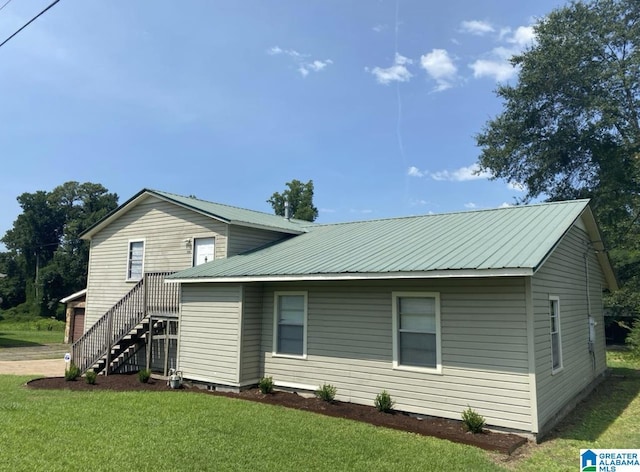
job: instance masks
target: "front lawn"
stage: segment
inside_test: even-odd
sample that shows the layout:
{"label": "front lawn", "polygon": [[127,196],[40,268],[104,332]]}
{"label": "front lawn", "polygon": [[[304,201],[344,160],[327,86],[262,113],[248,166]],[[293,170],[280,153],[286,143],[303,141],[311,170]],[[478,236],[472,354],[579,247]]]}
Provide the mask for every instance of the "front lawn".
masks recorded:
{"label": "front lawn", "polygon": [[383,470],[452,470],[493,471],[497,468],[485,452],[473,447],[295,410],[203,394],[180,392],[86,392],[31,390],[21,387],[27,377],[0,376],[0,466],[5,470],[48,470],[269,470],[277,471],[292,470],[360,470],[364,471]]}

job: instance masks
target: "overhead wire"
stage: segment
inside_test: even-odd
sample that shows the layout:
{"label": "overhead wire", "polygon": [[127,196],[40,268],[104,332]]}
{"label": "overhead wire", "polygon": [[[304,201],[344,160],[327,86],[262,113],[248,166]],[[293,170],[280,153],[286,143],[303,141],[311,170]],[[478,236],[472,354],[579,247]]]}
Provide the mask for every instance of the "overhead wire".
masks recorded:
{"label": "overhead wire", "polygon": [[12,0],[8,0],[1,6],[0,7],[0,11],[6,7],[9,3],[11,3]]}
{"label": "overhead wire", "polygon": [[[38,18],[45,13],[61,0],[55,0],[43,10],[25,24],[19,29],[1,43],[0,42],[0,47],[4,46],[6,43],[18,34],[27,27]],[[8,2],[1,8],[4,8]]]}

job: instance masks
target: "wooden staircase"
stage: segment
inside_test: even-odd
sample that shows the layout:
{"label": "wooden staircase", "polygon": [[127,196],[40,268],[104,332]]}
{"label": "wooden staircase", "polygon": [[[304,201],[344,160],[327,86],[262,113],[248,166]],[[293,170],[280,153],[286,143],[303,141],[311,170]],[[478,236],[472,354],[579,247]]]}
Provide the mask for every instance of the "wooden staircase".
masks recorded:
{"label": "wooden staircase", "polygon": [[180,288],[179,284],[166,284],[163,279],[174,272],[153,272],[144,274],[143,278],[121,299],[99,319],[73,344],[71,349],[72,361],[83,373],[90,369],[106,375],[114,371],[145,346],[151,317],[177,315],[179,310]]}

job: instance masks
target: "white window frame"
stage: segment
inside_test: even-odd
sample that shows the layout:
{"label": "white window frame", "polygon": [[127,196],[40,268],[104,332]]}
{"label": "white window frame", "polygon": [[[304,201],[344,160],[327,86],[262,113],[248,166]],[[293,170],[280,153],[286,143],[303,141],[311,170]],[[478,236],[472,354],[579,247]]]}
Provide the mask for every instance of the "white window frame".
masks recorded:
{"label": "white window frame", "polygon": [[[307,337],[308,315],[308,292],[304,291],[275,291],[274,296],[273,338],[272,355],[274,357],[290,358],[299,359],[307,359]],[[303,350],[302,355],[297,355],[278,352],[278,330],[279,308],[279,296],[302,296],[304,305],[303,324]]]}
{"label": "white window frame", "polygon": [[[212,239],[213,241],[213,259],[211,260],[215,260],[216,246],[216,237],[212,235],[207,235],[209,236],[195,236],[191,238],[192,250],[192,267],[196,267],[196,242],[197,240],[208,239]],[[206,261],[209,262],[211,261]]]}
{"label": "white window frame", "polygon": [[[439,292],[392,292],[392,325],[393,369],[417,372],[428,373],[442,374],[441,336],[441,323],[440,296]],[[435,368],[404,365],[400,364],[400,324],[398,308],[400,298],[409,298],[407,297],[420,298],[435,298],[436,352],[436,364]]]}
{"label": "white window frame", "polygon": [[[127,254],[126,267],[125,282],[137,282],[143,278],[144,274],[144,266],[146,246],[146,239],[129,239],[127,246]],[[131,247],[133,243],[142,243],[142,254],[141,277],[139,278],[130,278],[131,270]]]}
{"label": "white window frame", "polygon": [[[551,362],[552,374],[555,374],[559,372],[563,369],[562,343],[561,326],[560,296],[549,296],[549,316],[550,342]],[[557,354],[558,358],[558,367],[554,367],[554,361],[553,338],[554,334],[556,334],[558,338],[558,350]],[[556,311],[555,313],[551,313],[552,302],[555,302]],[[555,317],[556,332],[553,331],[553,326],[552,317]]]}

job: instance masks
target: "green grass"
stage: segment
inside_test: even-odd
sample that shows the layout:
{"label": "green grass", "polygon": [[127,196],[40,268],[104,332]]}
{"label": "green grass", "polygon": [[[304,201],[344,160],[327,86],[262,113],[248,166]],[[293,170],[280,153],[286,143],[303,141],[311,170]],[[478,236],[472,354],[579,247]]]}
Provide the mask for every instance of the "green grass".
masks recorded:
{"label": "green grass", "polygon": [[559,431],[547,440],[532,448],[533,451],[529,457],[511,466],[514,471],[566,471],[579,469],[579,449],[594,448],[610,449],[615,448],[637,448],[640,443],[640,429],[638,425],[640,421],[640,363],[629,356],[626,352],[617,351],[607,353],[607,361],[612,370],[612,376],[606,379],[587,400],[579,405],[574,411],[559,427]]}
{"label": "green grass", "polygon": [[0,375],[0,463],[3,470],[23,471],[42,470],[167,470],[269,470],[276,471],[293,470],[318,471],[337,470],[372,471],[456,470],[495,471],[496,466],[485,452],[476,448],[345,420],[267,405],[202,394],[179,392],[81,392],[30,390],[20,387],[28,378]]}
{"label": "green grass", "polygon": [[53,344],[62,343],[64,339],[64,332],[65,326],[64,322],[45,319],[17,322],[5,321],[0,322],[0,348],[7,347],[25,347],[37,345]]}
{"label": "green grass", "polygon": [[91,470],[103,471],[127,469],[146,470],[365,470],[376,470],[565,471],[578,470],[580,448],[637,448],[640,443],[640,365],[625,353],[609,354],[608,360],[614,374],[561,425],[556,433],[542,444],[529,446],[522,458],[505,462],[504,457],[472,447],[310,413],[209,395],[180,392],[81,392],[30,390],[22,387],[27,377],[0,376],[0,470]]}

